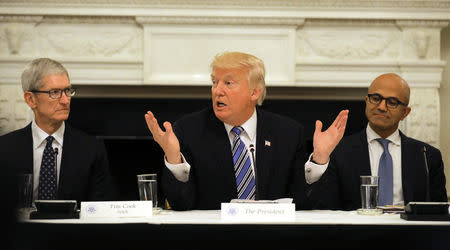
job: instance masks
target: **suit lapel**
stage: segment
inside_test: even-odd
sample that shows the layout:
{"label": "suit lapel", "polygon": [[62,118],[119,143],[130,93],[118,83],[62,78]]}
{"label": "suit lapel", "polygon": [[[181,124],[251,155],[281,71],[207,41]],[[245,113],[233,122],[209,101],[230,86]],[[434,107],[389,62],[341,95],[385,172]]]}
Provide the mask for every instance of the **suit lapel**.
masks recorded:
{"label": "suit lapel", "polygon": [[73,145],[72,138],[72,132],[70,127],[67,123],[65,124],[64,139],[62,149],[62,154],[60,170],[60,176],[58,186],[58,190],[57,199],[63,199],[64,196],[65,198],[65,192],[66,190],[64,188],[66,183],[71,176],[75,176],[75,175],[71,173],[73,168],[72,151],[73,153],[75,149],[76,150]]}
{"label": "suit lapel", "polygon": [[[13,169],[12,168],[13,173],[18,174],[34,174],[34,157],[33,140],[31,127],[31,123],[25,127],[17,131],[17,133],[13,136],[8,139],[5,146],[9,147],[2,153],[6,153],[8,155],[8,159],[0,159],[6,161],[6,165],[10,165]],[[4,167],[2,163],[0,166]]]}
{"label": "suit lapel", "polygon": [[265,188],[264,183],[271,183],[265,178],[270,178],[272,169],[271,164],[273,156],[273,152],[271,146],[272,136],[271,129],[272,129],[269,123],[264,121],[264,116],[263,112],[257,109],[257,130],[256,153],[255,157],[256,159],[256,166],[254,166],[256,169],[257,177],[256,175],[259,194],[259,197],[264,197],[263,192]]}
{"label": "suit lapel", "polygon": [[21,162],[23,162],[18,166],[25,168],[20,171],[20,172],[25,173],[34,173],[34,157],[33,140],[31,128],[31,123],[29,123],[24,129],[24,140],[20,139],[16,141],[18,142],[16,143],[25,142],[21,147],[20,145],[21,149],[20,152],[25,152],[25,153],[17,159]]}
{"label": "suit lapel", "polygon": [[360,176],[367,175],[372,175],[371,171],[369,154],[367,137],[366,130],[363,130],[359,138],[360,141],[354,145],[353,146],[357,153],[355,156],[358,160],[357,160],[359,165],[360,166],[356,165],[359,169]]}
{"label": "suit lapel", "polygon": [[350,137],[352,140],[343,146],[349,148],[344,151],[350,153],[346,154],[346,158],[342,159],[342,168],[339,174],[341,177],[345,187],[341,192],[351,192],[351,198],[347,198],[357,202],[356,206],[360,207],[360,186],[361,182],[360,180],[360,176],[366,176],[371,175],[370,160],[369,156],[367,138],[366,131],[364,130],[360,132],[360,133]]}
{"label": "suit lapel", "polygon": [[234,170],[231,147],[228,135],[224,126],[223,122],[218,119],[212,111],[209,117],[211,128],[207,131],[209,131],[205,138],[210,144],[208,147],[210,150],[206,151],[213,154],[207,157],[212,157],[218,166],[218,171],[222,178],[227,178],[230,184],[227,188],[223,188],[235,193],[237,198],[237,189]]}
{"label": "suit lapel", "polygon": [[[424,187],[425,177],[421,178],[416,178],[418,173],[424,173],[418,176],[424,176],[425,172],[424,161],[423,156],[419,148],[412,144],[410,139],[402,133],[400,131],[401,141],[401,161],[402,183],[402,187],[404,199],[405,204],[410,201],[417,200],[417,197],[415,197],[414,193],[423,193],[421,192],[415,192],[414,188]],[[423,171],[417,168],[423,167]]]}

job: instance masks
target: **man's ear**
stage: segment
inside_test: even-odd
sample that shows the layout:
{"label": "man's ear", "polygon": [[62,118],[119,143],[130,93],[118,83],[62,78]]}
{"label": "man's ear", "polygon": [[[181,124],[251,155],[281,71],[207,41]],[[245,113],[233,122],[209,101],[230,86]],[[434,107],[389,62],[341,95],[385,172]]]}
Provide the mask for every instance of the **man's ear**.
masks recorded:
{"label": "man's ear", "polygon": [[24,94],[24,99],[27,104],[31,109],[35,109],[37,105],[36,102],[36,97],[32,92],[28,91],[27,90]]}
{"label": "man's ear", "polygon": [[401,118],[401,120],[405,119],[409,114],[411,110],[411,107],[407,106],[409,107],[406,107],[405,111]]}
{"label": "man's ear", "polygon": [[256,87],[251,90],[252,91],[251,93],[251,97],[252,101],[257,101],[259,98],[262,92],[261,88],[258,84]]}

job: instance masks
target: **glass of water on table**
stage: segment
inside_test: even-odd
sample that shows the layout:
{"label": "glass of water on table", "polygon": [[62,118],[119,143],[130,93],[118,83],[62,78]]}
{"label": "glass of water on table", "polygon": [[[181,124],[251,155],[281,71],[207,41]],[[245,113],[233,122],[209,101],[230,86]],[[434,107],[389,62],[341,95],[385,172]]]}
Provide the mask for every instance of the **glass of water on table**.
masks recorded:
{"label": "glass of water on table", "polygon": [[361,182],[360,190],[361,196],[361,208],[357,210],[357,213],[363,215],[379,215],[383,213],[382,209],[377,208],[378,204],[378,190],[379,176],[360,176]]}

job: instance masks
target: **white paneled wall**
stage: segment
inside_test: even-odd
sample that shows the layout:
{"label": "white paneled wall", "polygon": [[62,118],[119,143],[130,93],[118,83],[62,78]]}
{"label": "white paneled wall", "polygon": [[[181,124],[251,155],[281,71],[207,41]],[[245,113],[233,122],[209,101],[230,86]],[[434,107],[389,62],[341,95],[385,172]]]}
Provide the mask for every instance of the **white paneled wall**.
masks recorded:
{"label": "white paneled wall", "polygon": [[397,72],[408,81],[412,89],[411,105],[414,112],[400,125],[405,133],[436,146],[440,146],[441,112],[439,94],[445,61],[441,60],[441,30],[448,26],[450,18],[450,1],[418,1],[412,0],[384,1],[361,1],[327,0],[318,1],[286,0],[246,1],[230,0],[216,1],[196,0],[186,1],[164,0],[160,1],[110,0],[74,1],[69,0],[9,1],[0,1],[0,135],[20,127],[31,119],[30,111],[23,101],[23,95],[20,89],[20,75],[25,64],[35,57],[50,57],[60,61],[68,68],[72,83],[77,85],[204,86],[209,85],[210,72],[209,65],[214,55],[221,52],[238,50],[253,54],[263,59],[267,69],[267,85],[278,88],[319,88],[329,87],[343,89],[366,88],[377,75],[387,72]]}

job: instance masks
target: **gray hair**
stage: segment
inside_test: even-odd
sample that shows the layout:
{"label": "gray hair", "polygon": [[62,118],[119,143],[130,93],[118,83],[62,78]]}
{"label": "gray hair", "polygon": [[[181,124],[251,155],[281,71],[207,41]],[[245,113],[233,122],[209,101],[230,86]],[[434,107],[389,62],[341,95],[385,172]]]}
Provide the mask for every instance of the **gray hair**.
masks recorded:
{"label": "gray hair", "polygon": [[35,59],[28,64],[22,74],[21,77],[22,88],[24,92],[34,90],[39,90],[43,86],[44,82],[41,82],[43,78],[49,75],[58,74],[65,74],[69,78],[68,72],[62,64],[54,60],[47,58],[39,58]]}

